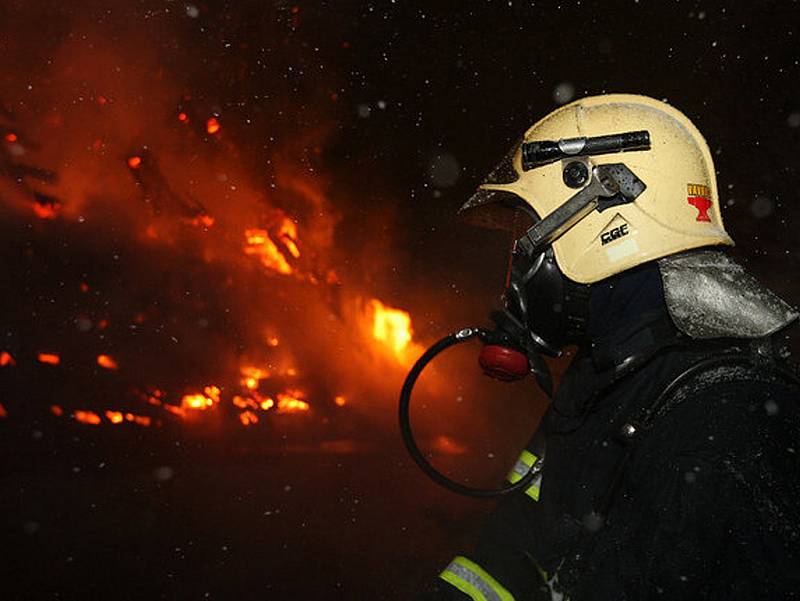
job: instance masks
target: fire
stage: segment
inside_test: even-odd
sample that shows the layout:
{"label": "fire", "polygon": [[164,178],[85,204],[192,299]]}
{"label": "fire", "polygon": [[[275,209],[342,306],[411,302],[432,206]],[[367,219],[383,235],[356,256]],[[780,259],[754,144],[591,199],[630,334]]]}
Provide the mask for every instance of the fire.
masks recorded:
{"label": "fire", "polygon": [[105,415],[109,421],[113,424],[118,424],[123,422],[124,418],[123,413],[118,411],[105,410]]}
{"label": "fire", "polygon": [[60,355],[53,353],[42,352],[38,354],[37,358],[40,363],[50,365],[59,365],[61,361]]}
{"label": "fire", "polygon": [[207,120],[206,125],[206,131],[210,134],[214,134],[220,131],[221,127],[219,121],[216,117],[212,117]]}
{"label": "fire", "polygon": [[297,245],[298,236],[296,223],[288,219],[284,219],[279,229],[278,236],[284,243],[286,247],[294,258],[300,258],[300,251]]}
{"label": "fire", "polygon": [[63,416],[64,412],[62,408],[60,406],[56,405],[50,405],[50,410],[52,414],[59,417]]}
{"label": "fire", "polygon": [[262,229],[251,228],[245,230],[245,240],[244,253],[248,255],[257,256],[264,267],[282,274],[291,274],[293,271],[286,258],[280,251],[277,246],[270,237],[267,231]]}
{"label": "fire", "polygon": [[258,423],[259,420],[258,415],[251,411],[245,411],[239,414],[240,421],[244,426],[248,426],[252,424]]}
{"label": "fire", "polygon": [[12,355],[6,351],[2,351],[0,354],[0,366],[16,366],[16,361]]}
{"label": "fire", "polygon": [[101,423],[101,419],[99,415],[91,411],[80,410],[76,410],[73,414],[74,419],[79,422],[91,425],[98,425]]}
{"label": "fire", "polygon": [[339,407],[341,407],[345,406],[347,402],[345,397],[341,395],[337,395],[334,399],[334,403]]}
{"label": "fire", "polygon": [[57,202],[41,202],[37,201],[32,203],[32,210],[37,217],[50,220],[54,219],[59,215],[62,205]]}
{"label": "fire", "polygon": [[103,354],[97,355],[97,364],[105,369],[112,370],[118,370],[118,363],[114,358],[109,355]]}
{"label": "fire", "polygon": [[201,410],[205,410],[220,402],[220,389],[215,386],[205,386],[203,393],[197,393],[184,395],[181,400],[181,408],[186,409]]}
{"label": "fire", "polygon": [[400,355],[405,351],[412,339],[411,319],[410,314],[402,310],[388,307],[376,299],[372,299],[371,306],[374,314],[372,332],[373,338],[386,344],[395,354]]}
{"label": "fire", "polygon": [[179,112],[178,115],[178,120],[184,123],[188,122],[189,119],[187,114],[184,112]]}
{"label": "fire", "polygon": [[135,155],[127,158],[127,164],[129,168],[134,169],[138,169],[142,164],[142,159],[139,155]]}
{"label": "fire", "polygon": [[18,141],[18,137],[15,133],[11,132],[8,132],[4,137],[5,141],[10,142],[8,143],[13,143]]}
{"label": "fire", "polygon": [[192,225],[200,227],[209,228],[214,225],[215,221],[214,217],[206,214],[202,214],[195,217],[191,221]]}
{"label": "fire", "polygon": [[287,413],[304,412],[310,410],[310,404],[300,398],[304,395],[298,391],[287,391],[287,392],[277,394],[277,411],[280,413]]}

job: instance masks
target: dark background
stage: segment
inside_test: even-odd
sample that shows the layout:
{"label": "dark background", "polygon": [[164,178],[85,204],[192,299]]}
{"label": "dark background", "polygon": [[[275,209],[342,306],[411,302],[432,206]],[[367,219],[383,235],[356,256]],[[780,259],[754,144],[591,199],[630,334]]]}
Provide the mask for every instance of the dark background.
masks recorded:
{"label": "dark background", "polygon": [[[427,343],[460,325],[482,321],[501,291],[507,238],[457,223],[454,212],[524,129],[565,100],[605,92],[640,93],[669,101],[688,115],[705,135],[715,157],[726,224],[738,246],[732,252],[765,282],[793,303],[798,299],[797,183],[800,142],[799,10],[796,2],[668,2],[606,0],[602,2],[241,2],[175,2],[87,3],[3,2],[2,71],[1,100],[18,96],[28,69],[32,84],[64,37],[101,32],[112,44],[135,31],[147,32],[151,52],[197,96],[219,107],[254,179],[267,188],[274,179],[269,160],[276,137],[299,164],[328,178],[333,202],[341,214],[335,241],[343,280],[373,281],[375,291],[413,313],[418,340]],[[366,416],[347,432],[356,445],[345,452],[319,453],[313,426],[279,422],[274,440],[291,440],[294,445],[267,444],[251,432],[205,438],[174,427],[150,431],[94,429],[28,416],[0,420],[0,525],[4,598],[149,598],[404,599],[435,574],[472,539],[491,503],[459,499],[431,485],[405,458],[393,425],[394,398],[386,398],[384,416]],[[513,457],[541,409],[516,390],[495,389],[498,404],[517,403],[519,410],[488,406],[474,416],[497,453]],[[445,466],[480,479],[504,473],[480,453],[447,458]],[[6,215],[5,260],[27,236],[22,222]],[[30,325],[5,319],[6,336]],[[51,399],[62,393],[57,378],[48,384]]]}

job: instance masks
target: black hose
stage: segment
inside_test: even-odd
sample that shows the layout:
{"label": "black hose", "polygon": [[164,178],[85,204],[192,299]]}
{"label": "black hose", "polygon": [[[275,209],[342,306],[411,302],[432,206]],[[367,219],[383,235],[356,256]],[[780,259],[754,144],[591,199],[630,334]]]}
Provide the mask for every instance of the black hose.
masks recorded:
{"label": "black hose", "polygon": [[412,458],[422,471],[438,484],[456,493],[467,496],[479,498],[488,498],[507,494],[528,488],[539,472],[537,462],[532,465],[527,474],[515,483],[496,489],[483,489],[470,487],[457,482],[447,477],[433,467],[420,450],[415,441],[411,427],[409,410],[411,394],[418,378],[427,365],[440,353],[450,347],[467,341],[477,336],[487,336],[488,332],[479,328],[467,328],[443,338],[427,349],[410,370],[406,378],[401,391],[399,403],[399,416],[400,428],[404,443]]}

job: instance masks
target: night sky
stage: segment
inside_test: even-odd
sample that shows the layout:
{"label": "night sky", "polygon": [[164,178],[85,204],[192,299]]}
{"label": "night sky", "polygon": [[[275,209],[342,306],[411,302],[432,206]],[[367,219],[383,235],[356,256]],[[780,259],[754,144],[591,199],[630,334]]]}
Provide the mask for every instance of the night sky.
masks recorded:
{"label": "night sky", "polygon": [[[416,343],[426,345],[455,328],[482,323],[500,298],[510,239],[456,221],[457,209],[527,127],[568,100],[606,92],[639,93],[666,100],[687,114],[707,138],[716,162],[724,220],[737,245],[731,252],[793,305],[800,301],[797,185],[800,180],[800,8],[797,2],[596,1],[592,2],[173,2],[62,2],[7,0],[0,4],[0,132],[30,136],[27,163],[59,174],[52,183],[0,170],[0,258],[5,264],[1,327],[7,349],[19,359],[16,373],[0,366],[0,392],[9,416],[0,420],[0,529],[6,549],[0,570],[2,598],[150,598],[405,599],[471,541],[491,503],[460,499],[429,484],[404,455],[394,423],[395,399],[403,369],[342,358],[357,341],[347,311],[348,294],[375,297],[411,313]],[[314,417],[255,429],[208,428],[200,432],[169,423],[159,430],[96,428],[44,415],[55,400],[101,407],[91,391],[129,390],[138,375],[120,369],[122,380],[68,366],[55,377],[22,364],[44,345],[123,354],[142,371],[160,376],[173,364],[175,391],[198,372],[223,378],[228,360],[253,344],[245,325],[254,319],[285,320],[298,334],[298,355],[316,393],[333,397],[340,383],[379,400],[345,414],[319,406]],[[316,276],[334,268],[342,286],[320,292],[275,278],[262,281],[220,249],[209,267],[197,267],[205,243],[173,229],[163,246],[147,246],[135,235],[149,219],[176,222],[189,197],[205,205],[225,228],[249,208],[237,195],[208,199],[211,183],[184,194],[181,183],[204,177],[195,157],[255,193],[296,221]],[[443,453],[442,464],[458,473],[497,481],[530,433],[542,408],[532,388],[488,389],[493,405],[448,407],[456,425],[479,423],[480,442],[463,454]],[[149,214],[135,198],[143,186],[130,176],[124,161],[134,153],[160,164],[180,207]],[[107,334],[75,335],[76,289],[84,275],[93,283],[93,309],[113,315]],[[65,212],[55,220],[38,220],[26,209],[34,190],[55,197]],[[220,136],[178,130],[178,110],[200,124],[213,114],[223,126]],[[114,326],[113,317],[159,303],[140,330]],[[131,115],[129,120],[94,115],[102,92]],[[198,319],[213,343],[226,351],[218,358],[199,355]],[[324,191],[324,203],[287,182],[287,173]],[[329,309],[337,317],[323,344],[314,342]],[[429,419],[424,433],[435,440],[436,420]],[[87,150],[97,136],[103,149]]]}

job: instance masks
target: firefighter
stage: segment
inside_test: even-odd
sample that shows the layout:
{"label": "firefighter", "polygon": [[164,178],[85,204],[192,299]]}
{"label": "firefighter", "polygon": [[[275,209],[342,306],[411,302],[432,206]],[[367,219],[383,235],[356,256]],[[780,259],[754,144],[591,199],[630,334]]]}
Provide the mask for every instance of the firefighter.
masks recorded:
{"label": "firefighter", "polygon": [[[637,95],[602,95],[567,104],[535,123],[459,212],[472,222],[511,230],[516,239],[504,309],[494,320],[514,343],[487,346],[481,360],[487,372],[509,378],[519,364],[508,365],[508,355],[527,354],[531,367],[542,366],[541,355],[556,355],[570,344],[578,349],[535,434],[507,478],[514,483],[533,470],[538,473],[527,488],[504,497],[486,523],[474,550],[456,557],[417,599],[478,601],[699,599],[742,600],[800,598],[800,411],[797,378],[786,363],[785,330],[798,316],[794,309],[762,286],[723,251],[734,243],[724,228],[712,156],[701,134],[685,115],[663,102]],[[548,378],[537,368],[538,381],[548,388]]]}

